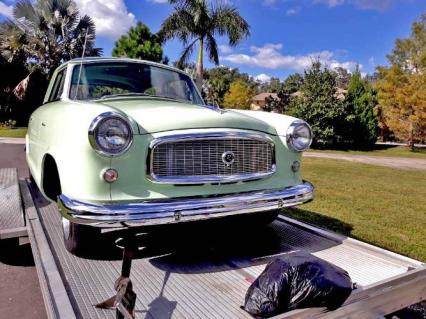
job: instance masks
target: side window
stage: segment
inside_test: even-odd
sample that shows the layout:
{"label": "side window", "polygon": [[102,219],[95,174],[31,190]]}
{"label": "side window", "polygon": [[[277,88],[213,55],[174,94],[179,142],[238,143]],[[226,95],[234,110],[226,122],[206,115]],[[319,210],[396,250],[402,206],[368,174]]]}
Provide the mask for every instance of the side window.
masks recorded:
{"label": "side window", "polygon": [[52,91],[50,95],[49,102],[55,101],[60,99],[61,96],[64,88],[65,74],[65,70],[62,70],[57,74],[54,85],[53,86]]}

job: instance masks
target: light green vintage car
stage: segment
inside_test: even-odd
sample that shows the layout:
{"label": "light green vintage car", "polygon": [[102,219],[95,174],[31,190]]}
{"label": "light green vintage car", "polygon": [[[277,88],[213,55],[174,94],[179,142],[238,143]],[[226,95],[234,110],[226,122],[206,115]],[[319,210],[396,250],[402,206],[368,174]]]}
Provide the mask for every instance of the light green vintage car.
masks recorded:
{"label": "light green vintage car", "polygon": [[272,220],[281,208],[302,204],[313,199],[313,186],[302,179],[300,172],[301,153],[310,146],[312,135],[309,125],[298,119],[283,115],[256,111],[226,110],[206,105],[191,78],[180,70],[164,65],[140,60],[105,58],[74,59],[62,65],[55,71],[45,97],[44,104],[31,115],[26,140],[26,155],[32,178],[46,198],[58,203],[63,219],[65,244],[70,252],[77,252],[93,233],[103,227],[134,227],[196,221],[217,218],[225,220],[234,215],[257,217],[264,220]]}

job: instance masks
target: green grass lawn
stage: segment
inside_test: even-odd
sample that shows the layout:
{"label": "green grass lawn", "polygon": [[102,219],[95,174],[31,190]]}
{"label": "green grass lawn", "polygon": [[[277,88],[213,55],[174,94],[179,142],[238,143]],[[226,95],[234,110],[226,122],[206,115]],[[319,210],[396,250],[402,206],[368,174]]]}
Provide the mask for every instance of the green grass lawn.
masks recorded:
{"label": "green grass lawn", "polygon": [[329,229],[420,260],[426,261],[426,171],[405,171],[344,161],[314,158],[304,158],[303,163],[303,177],[314,184],[316,188],[316,197],[314,201],[295,209],[285,209],[284,214],[297,219]]}
{"label": "green grass lawn", "polygon": [[411,158],[426,159],[426,148],[419,149],[419,147],[412,152],[408,147],[404,146],[394,146],[376,145],[374,149],[369,151],[345,150],[311,150],[308,152],[322,152],[343,154],[354,155],[382,156],[395,157],[402,157]]}
{"label": "green grass lawn", "polygon": [[0,128],[0,137],[12,137],[16,138],[25,137],[27,130],[27,128]]}

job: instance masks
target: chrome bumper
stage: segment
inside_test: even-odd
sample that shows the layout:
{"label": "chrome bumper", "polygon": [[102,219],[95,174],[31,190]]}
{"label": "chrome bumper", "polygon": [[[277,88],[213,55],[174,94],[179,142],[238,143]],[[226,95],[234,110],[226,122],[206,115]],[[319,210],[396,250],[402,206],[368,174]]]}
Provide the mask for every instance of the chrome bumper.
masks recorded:
{"label": "chrome bumper", "polygon": [[272,210],[303,204],[313,199],[314,186],[306,181],[301,184],[279,190],[250,192],[219,196],[176,199],[155,200],[122,204],[94,204],[71,199],[64,195],[60,195],[58,199],[58,206],[62,215],[72,222],[102,227],[134,227],[146,225],[154,225],[174,223],[206,219]]}

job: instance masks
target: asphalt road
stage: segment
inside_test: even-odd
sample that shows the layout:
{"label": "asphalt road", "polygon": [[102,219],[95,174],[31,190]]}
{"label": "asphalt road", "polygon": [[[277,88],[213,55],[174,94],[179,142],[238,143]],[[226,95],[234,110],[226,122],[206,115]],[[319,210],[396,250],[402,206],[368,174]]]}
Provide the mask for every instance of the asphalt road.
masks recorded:
{"label": "asphalt road", "polygon": [[[0,318],[41,319],[47,318],[41,293],[30,245],[28,244],[19,246],[17,240],[0,240]],[[24,177],[28,176],[28,171],[25,160],[24,144],[6,144],[0,143],[0,168],[17,167],[19,176]]]}

